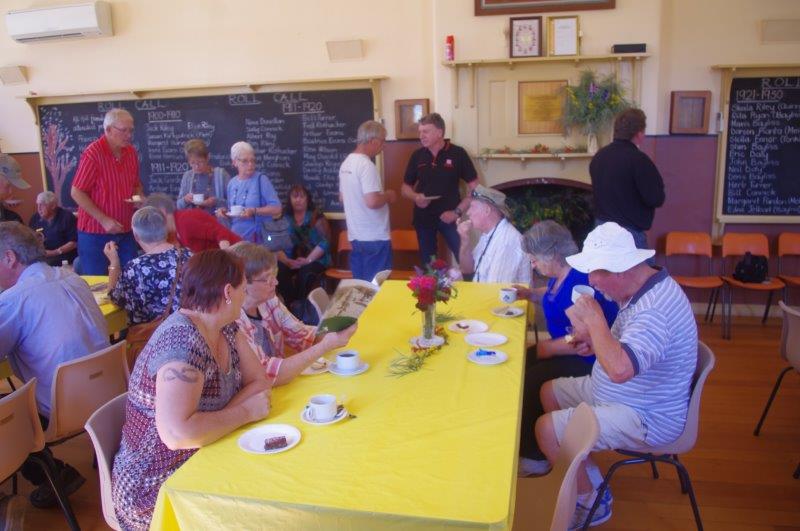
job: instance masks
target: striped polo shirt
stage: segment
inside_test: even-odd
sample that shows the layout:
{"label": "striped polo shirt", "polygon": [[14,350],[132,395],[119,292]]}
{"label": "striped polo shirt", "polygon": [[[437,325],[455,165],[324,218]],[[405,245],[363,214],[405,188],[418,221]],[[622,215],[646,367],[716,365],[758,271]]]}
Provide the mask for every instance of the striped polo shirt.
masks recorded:
{"label": "striped polo shirt", "polygon": [[646,428],[646,444],[654,446],[670,443],[682,434],[687,415],[690,387],[697,361],[698,340],[696,323],[687,297],[678,284],[670,277],[665,269],[661,269],[620,309],[611,331],[628,355],[634,367],[634,376],[626,382],[619,384],[612,382],[600,363],[595,363],[592,371],[593,397],[597,403],[623,403],[638,412]]}
{"label": "striped polo shirt", "polygon": [[[123,148],[119,159],[115,158],[105,136],[101,136],[98,140],[91,143],[82,154],[72,185],[87,194],[98,208],[107,215],[122,224],[125,232],[131,231],[131,219],[134,212],[134,205],[124,200],[130,198],[140,186],[138,154],[133,146],[127,146]],[[105,234],[102,225],[80,207],[78,213],[78,230],[86,233]]]}

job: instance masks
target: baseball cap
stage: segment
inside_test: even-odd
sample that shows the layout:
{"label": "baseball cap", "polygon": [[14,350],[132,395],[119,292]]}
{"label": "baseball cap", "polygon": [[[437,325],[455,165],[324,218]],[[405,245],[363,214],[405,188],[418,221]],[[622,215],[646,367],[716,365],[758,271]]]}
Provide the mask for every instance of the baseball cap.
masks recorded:
{"label": "baseball cap", "polygon": [[479,184],[471,191],[471,198],[479,200],[488,203],[501,211],[506,218],[511,218],[510,210],[506,202],[506,195],[499,191]]}
{"label": "baseball cap", "polygon": [[566,257],[567,263],[576,270],[587,274],[597,270],[604,270],[617,273],[626,271],[650,258],[655,255],[655,250],[636,248],[633,237],[630,232],[614,222],[607,222],[598,226],[589,234],[584,242],[582,252]]}

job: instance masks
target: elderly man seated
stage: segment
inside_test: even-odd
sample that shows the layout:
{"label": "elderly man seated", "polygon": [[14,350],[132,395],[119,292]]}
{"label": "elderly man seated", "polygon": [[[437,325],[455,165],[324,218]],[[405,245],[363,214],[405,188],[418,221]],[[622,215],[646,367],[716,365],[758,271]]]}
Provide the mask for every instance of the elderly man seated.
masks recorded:
{"label": "elderly man seated", "polygon": [[[25,381],[37,377],[36,400],[43,427],[47,425],[50,412],[51,387],[55,370],[59,364],[88,355],[109,345],[106,322],[86,282],[72,272],[61,268],[54,268],[43,262],[44,249],[40,240],[32,230],[17,222],[0,222],[0,288],[5,290],[0,295],[0,358],[9,360],[16,376]],[[23,476],[38,487],[30,495],[31,504],[40,508],[55,506],[57,501],[55,495],[38,466],[26,463],[22,469]],[[73,467],[55,459],[57,473],[67,495],[78,489],[85,480]]]}
{"label": "elderly man seated", "polygon": [[[596,360],[591,375],[577,378],[559,378],[545,383],[541,391],[542,404],[547,413],[539,418],[535,427],[537,441],[550,462],[554,462],[566,426],[575,406],[584,401],[592,407],[600,425],[600,434],[594,450],[658,446],[672,442],[681,435],[686,420],[691,380],[697,361],[697,328],[688,298],[664,269],[651,268],[646,262],[656,251],[636,249],[632,235],[616,223],[610,222],[598,226],[588,235],[581,253],[566,258],[570,266],[589,275],[590,285],[620,305],[618,316],[610,329],[599,305],[594,298],[584,295],[566,312],[575,329],[579,355],[596,354]],[[587,474],[587,468],[597,468],[589,457],[579,470],[577,503],[572,529],[582,526],[595,499],[596,491]],[[611,517],[611,495],[607,490],[589,526],[598,525]]]}
{"label": "elderly man seated", "polygon": [[30,219],[29,226],[42,234],[45,250],[46,262],[50,265],[59,266],[65,260],[72,263],[77,256],[77,219],[72,213],[58,206],[56,195],[49,190],[38,194],[36,202],[37,212]]}
{"label": "elderly man seated", "polygon": [[[509,282],[529,284],[531,280],[531,269],[529,261],[522,249],[522,234],[509,222],[510,213],[506,203],[506,196],[501,192],[478,184],[471,193],[471,200],[467,213],[468,219],[458,223],[457,229],[461,240],[459,255],[459,263],[462,274],[467,278],[471,275],[474,282]],[[482,233],[477,243],[473,245],[470,233],[473,228]]]}

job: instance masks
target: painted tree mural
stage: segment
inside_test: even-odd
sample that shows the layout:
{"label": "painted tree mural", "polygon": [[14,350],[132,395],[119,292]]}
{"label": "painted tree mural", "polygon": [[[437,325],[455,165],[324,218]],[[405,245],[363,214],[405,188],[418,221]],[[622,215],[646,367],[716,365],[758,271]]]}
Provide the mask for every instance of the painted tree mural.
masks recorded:
{"label": "painted tree mural", "polygon": [[67,176],[77,166],[77,158],[73,153],[75,148],[72,144],[70,131],[63,125],[60,112],[57,108],[53,108],[42,117],[42,138],[45,166],[49,175],[53,191],[61,204],[64,187]]}

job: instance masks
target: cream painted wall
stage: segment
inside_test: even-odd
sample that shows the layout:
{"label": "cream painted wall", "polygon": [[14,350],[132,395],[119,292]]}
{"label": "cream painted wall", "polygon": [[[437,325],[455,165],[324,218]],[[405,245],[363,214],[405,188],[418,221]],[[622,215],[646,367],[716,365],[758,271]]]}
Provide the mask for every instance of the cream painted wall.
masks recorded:
{"label": "cream painted wall", "polygon": [[[0,86],[0,147],[7,152],[39,151],[39,144],[31,110],[20,97],[31,91],[41,94],[66,94],[166,87],[188,87],[255,82],[388,75],[390,79],[382,83],[382,113],[391,139],[394,135],[394,99],[428,97],[432,94],[432,76],[430,0],[185,0],[111,0],[115,36],[110,38],[19,44],[9,38],[2,23],[0,30],[0,65],[26,65],[30,83],[18,86]],[[329,62],[325,41],[358,38],[365,40],[365,58],[359,61]],[[41,0],[2,0],[2,11],[68,2]]]}

